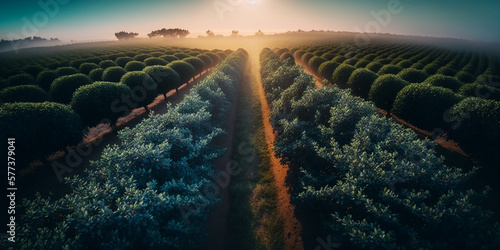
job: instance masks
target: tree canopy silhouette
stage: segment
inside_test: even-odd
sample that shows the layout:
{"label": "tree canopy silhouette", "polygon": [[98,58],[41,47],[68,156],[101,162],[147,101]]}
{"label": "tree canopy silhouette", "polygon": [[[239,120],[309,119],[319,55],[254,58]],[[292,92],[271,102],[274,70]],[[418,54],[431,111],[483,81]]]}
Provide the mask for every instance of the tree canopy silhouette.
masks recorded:
{"label": "tree canopy silhouette", "polygon": [[163,28],[163,29],[153,31],[150,33],[148,35],[149,38],[159,37],[168,38],[184,38],[191,33],[188,30],[176,28],[174,29],[167,29]]}
{"label": "tree canopy silhouette", "polygon": [[130,33],[123,31],[119,31],[121,32],[115,33],[115,37],[116,36],[118,40],[125,40],[132,39],[139,35],[139,33],[130,32]]}

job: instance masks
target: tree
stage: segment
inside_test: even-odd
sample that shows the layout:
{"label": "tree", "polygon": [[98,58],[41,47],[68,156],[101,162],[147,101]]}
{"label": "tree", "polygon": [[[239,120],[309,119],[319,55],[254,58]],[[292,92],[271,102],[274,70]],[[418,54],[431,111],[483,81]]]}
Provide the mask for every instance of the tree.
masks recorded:
{"label": "tree", "polygon": [[132,39],[139,35],[139,33],[130,32],[130,33],[123,31],[119,31],[121,32],[115,33],[116,38],[119,40],[127,40]]}
{"label": "tree", "polygon": [[239,31],[235,30],[233,30],[231,34],[232,37],[236,37],[240,36],[239,33]]}
{"label": "tree", "polygon": [[214,37],[215,35],[213,31],[209,30],[206,31],[207,37]]}
{"label": "tree", "polygon": [[168,29],[164,28],[162,29],[153,31],[150,33],[148,35],[149,38],[159,37],[168,38],[184,38],[191,33],[188,30],[176,28],[172,29]]}
{"label": "tree", "polygon": [[256,36],[264,36],[265,35],[264,32],[259,29],[258,32],[255,33]]}

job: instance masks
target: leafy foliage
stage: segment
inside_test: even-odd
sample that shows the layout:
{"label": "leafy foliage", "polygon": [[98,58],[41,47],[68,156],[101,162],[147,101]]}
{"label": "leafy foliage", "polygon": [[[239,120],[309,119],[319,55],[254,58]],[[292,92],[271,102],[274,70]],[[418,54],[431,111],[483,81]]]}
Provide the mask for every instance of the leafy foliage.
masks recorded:
{"label": "leafy foliage", "polygon": [[58,76],[57,72],[52,70],[46,70],[44,71],[43,71],[38,74],[36,82],[39,87],[48,92],[50,89],[52,83]]}
{"label": "leafy foliage", "polygon": [[131,91],[129,87],[118,83],[104,82],[95,82],[95,83],[78,88],[73,95],[72,100],[70,104],[73,110],[81,117],[82,121],[85,126],[92,127],[102,123],[107,123],[114,124],[119,117],[126,115],[127,113],[117,112],[115,107],[122,106],[127,106],[124,102],[124,96],[131,96]]}
{"label": "leafy foliage", "polygon": [[458,91],[458,90],[462,85],[462,83],[457,79],[453,77],[438,74],[431,76],[424,82],[426,83],[435,86],[447,88],[452,90],[453,91]]}
{"label": "leafy foliage", "polygon": [[69,104],[74,92],[80,87],[85,85],[92,84],[92,80],[89,76],[82,74],[75,74],[73,75],[63,76],[56,79],[52,84],[50,89],[49,94],[53,101],[64,104]]}
{"label": "leafy foliage", "polygon": [[120,83],[127,86],[131,89],[132,97],[133,101],[139,106],[144,107],[147,111],[147,105],[153,102],[155,98],[156,98],[158,94],[157,89],[158,84],[146,73],[138,71],[129,72],[124,75],[121,79]]}
{"label": "leafy foliage", "polygon": [[174,70],[180,75],[182,84],[183,83],[188,83],[190,79],[194,77],[196,73],[196,69],[192,65],[185,61],[179,60],[170,63],[166,66],[171,68]]}
{"label": "leafy foliage", "polygon": [[379,107],[385,110],[390,111],[393,106],[394,101],[399,91],[409,84],[409,83],[394,75],[390,74],[384,75],[378,77],[375,81],[370,90],[368,95],[369,99],[375,103],[377,107]]}
{"label": "leafy foliage", "polygon": [[166,94],[170,91],[176,89],[181,86],[181,80],[180,76],[176,71],[171,68],[162,66],[147,66],[143,71],[149,75],[157,84],[157,91],[162,94],[163,94],[166,99]]}
{"label": "leafy foliage", "polygon": [[27,85],[32,85],[36,84],[36,82],[35,78],[28,74],[19,74],[17,75],[11,76],[7,78],[8,84],[8,86],[12,87],[16,86]]}
{"label": "leafy foliage", "polygon": [[367,69],[361,68],[360,68],[353,71],[347,83],[348,87],[351,88],[352,93],[363,98],[367,98],[371,87],[375,80],[377,79],[378,75],[375,73]]}
{"label": "leafy foliage", "polygon": [[37,86],[31,85],[22,85],[20,86],[10,87],[0,91],[0,103],[27,102],[45,102],[50,100],[49,95],[44,90]]}
{"label": "leafy foliage", "polygon": [[102,79],[103,81],[114,82],[120,82],[120,80],[127,72],[126,70],[119,66],[114,66],[106,68],[103,72]]}
{"label": "leafy foliage", "polygon": [[343,63],[336,68],[332,76],[332,80],[334,84],[336,84],[341,87],[345,87],[353,71],[357,68],[353,66],[345,63]]}

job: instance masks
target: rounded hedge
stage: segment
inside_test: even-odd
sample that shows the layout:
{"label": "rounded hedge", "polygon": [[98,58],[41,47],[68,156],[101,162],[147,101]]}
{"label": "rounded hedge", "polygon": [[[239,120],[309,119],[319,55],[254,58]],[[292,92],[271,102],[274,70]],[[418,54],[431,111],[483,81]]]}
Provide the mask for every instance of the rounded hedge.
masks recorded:
{"label": "rounded hedge", "polygon": [[455,76],[457,79],[463,83],[473,83],[476,79],[477,78],[473,75],[469,73],[464,71],[459,71]]}
{"label": "rounded hedge", "polygon": [[348,64],[354,66],[358,61],[358,59],[352,58],[346,60],[342,63]]}
{"label": "rounded hedge", "polygon": [[454,91],[458,91],[459,88],[463,85],[457,78],[453,77],[437,74],[432,76],[431,76],[425,80],[424,84],[425,83],[435,86],[442,87],[450,89]]}
{"label": "rounded hedge", "polygon": [[381,75],[388,74],[397,74],[403,70],[403,68],[395,65],[384,65],[377,73]]}
{"label": "rounded hedge", "polygon": [[500,101],[500,89],[489,86],[484,84],[476,83],[467,83],[469,84],[464,84],[457,92],[457,93],[467,97],[477,97],[485,99],[490,99],[498,101]]}
{"label": "rounded hedge", "polygon": [[143,62],[137,61],[131,61],[127,63],[124,68],[127,72],[136,71],[142,71],[146,66]]}
{"label": "rounded hedge", "polygon": [[105,82],[95,82],[95,83],[78,88],[74,93],[70,104],[72,108],[81,118],[84,126],[92,127],[104,122],[105,123],[115,124],[119,117],[126,115],[126,113],[116,111],[113,107],[120,106],[127,106],[120,103],[123,102],[123,96],[130,95],[132,90],[127,86],[119,83]]}
{"label": "rounded hedge", "polygon": [[369,63],[370,65],[371,61],[363,59],[362,59],[358,61],[357,61],[355,65],[354,66],[358,68],[365,68]]}
{"label": "rounded hedge", "polygon": [[49,91],[52,83],[55,79],[59,77],[59,76],[56,71],[52,70],[46,70],[39,73],[36,81],[37,85],[47,92]]}
{"label": "rounded hedge", "polygon": [[181,86],[181,77],[176,71],[171,68],[162,66],[148,66],[142,71],[149,75],[157,84],[157,91],[162,94],[163,94],[166,99],[166,94],[170,91],[176,89]]}
{"label": "rounded hedge", "polygon": [[332,61],[342,64],[346,59],[347,58],[341,55],[338,55],[336,56],[332,59]]}
{"label": "rounded hedge", "polygon": [[396,66],[398,66],[402,68],[408,68],[412,66],[414,64],[411,61],[407,60],[403,60],[399,62]]}
{"label": "rounded hedge", "polygon": [[24,85],[20,86],[9,87],[1,91],[0,92],[0,103],[29,102],[45,102],[50,100],[50,98],[46,91],[39,87],[34,85]]}
{"label": "rounded hedge", "polygon": [[[213,61],[210,57],[206,55],[200,54],[201,55],[197,55],[196,57],[202,60],[205,64],[207,68],[212,67]],[[171,60],[174,61],[179,60],[177,59],[175,60]]]}
{"label": "rounded hedge", "polygon": [[206,68],[206,63],[205,65],[204,61],[199,58],[195,57],[187,57],[189,58],[185,58],[181,60],[187,62],[190,64],[195,68],[196,72],[196,74],[200,75]]}
{"label": "rounded hedge", "polygon": [[151,57],[144,60],[144,64],[147,66],[153,66],[157,65],[164,66],[168,64],[168,61],[165,60],[160,58],[155,57]]}
{"label": "rounded hedge", "polygon": [[4,88],[8,87],[8,81],[0,76],[0,90],[4,89]]}
{"label": "rounded hedge", "polygon": [[332,75],[332,80],[334,84],[336,84],[341,87],[345,87],[353,71],[357,68],[353,66],[348,64],[343,63],[337,67]]}
{"label": "rounded hedge", "polygon": [[85,63],[85,60],[83,59],[78,59],[70,61],[69,66],[69,67],[73,67],[73,68],[77,69],[79,68],[81,64]]}
{"label": "rounded hedge", "polygon": [[436,87],[428,84],[412,84],[402,89],[398,94],[394,102],[394,105],[391,111],[392,113],[418,127],[431,131],[436,128],[446,128],[447,125],[443,118],[446,111],[461,100],[461,96],[448,89],[440,87]]}
{"label": "rounded hedge", "polygon": [[306,53],[301,57],[301,61],[305,64],[307,65],[310,59],[314,57],[315,55],[312,53],[308,52]]}
{"label": "rounded hedge", "polygon": [[451,127],[448,131],[449,137],[457,141],[467,150],[475,150],[477,151],[488,148],[489,150],[498,152],[500,137],[500,102],[473,97],[470,97],[463,100],[451,108],[449,115],[453,121]]}
{"label": "rounded hedge", "polygon": [[447,76],[455,76],[457,73],[458,72],[454,69],[450,67],[444,66],[446,67],[442,67],[435,73]]}
{"label": "rounded hedge", "polygon": [[371,87],[375,80],[377,79],[378,75],[374,72],[364,68],[360,68],[353,71],[347,83],[348,87],[351,89],[352,93],[358,96],[365,98],[367,98]]}
{"label": "rounded hedge", "polygon": [[372,62],[368,64],[365,68],[374,72],[378,72],[384,65],[378,62]]}
{"label": "rounded hedge", "polygon": [[219,56],[212,52],[207,52],[203,54],[209,56],[212,60],[212,64],[209,66],[213,67],[217,66],[218,63],[222,61],[222,57],[221,59]]}
{"label": "rounded hedge", "polygon": [[310,58],[307,64],[315,73],[318,73],[319,69],[319,68],[323,63],[327,62],[327,60],[323,58],[318,56],[313,56],[315,57]]}
{"label": "rounded hedge", "polygon": [[106,68],[103,72],[102,77],[102,81],[113,82],[120,82],[121,77],[127,73],[126,70],[121,67],[117,66],[111,66],[113,67]]}
{"label": "rounded hedge", "polygon": [[440,69],[439,65],[438,65],[434,63],[430,64],[429,64],[425,66],[422,70],[426,73],[430,75],[432,75],[436,74],[436,72]]}
{"label": "rounded hedge", "polygon": [[121,79],[121,84],[128,86],[131,90],[132,95],[132,99],[137,105],[145,108],[146,110],[148,104],[152,103],[158,94],[157,89],[157,84],[148,74],[144,72],[135,71],[133,72],[129,72],[124,75]]}
{"label": "rounded hedge", "polygon": [[60,67],[56,69],[58,76],[64,76],[71,75],[75,74],[80,73],[76,68],[72,67]]}
{"label": "rounded hedge", "polygon": [[378,77],[374,82],[370,89],[368,96],[369,100],[373,101],[377,107],[389,111],[392,109],[394,101],[397,95],[405,86],[409,85],[408,82],[395,75],[391,74],[386,74],[388,75],[383,75]]}
{"label": "rounded hedge", "polygon": [[173,56],[177,57],[180,60],[190,57],[191,56],[185,53],[179,52],[181,53],[175,53]]}
{"label": "rounded hedge", "polygon": [[68,107],[62,104],[47,102],[42,103],[11,103],[3,104],[0,108],[0,138],[16,138],[16,166],[19,170],[25,167],[34,160],[45,158],[50,154],[63,149],[67,146],[75,145],[79,143],[83,137],[81,121],[79,116]]}
{"label": "rounded hedge", "polygon": [[73,93],[80,87],[85,85],[92,84],[92,79],[88,76],[80,73],[75,75],[64,76],[57,78],[52,84],[50,89],[49,94],[53,101],[64,104],[70,104]]}
{"label": "rounded hedge", "polygon": [[142,62],[148,58],[152,57],[151,56],[150,54],[140,54],[135,56],[134,55],[133,60],[140,61]]}
{"label": "rounded hedge", "polygon": [[94,63],[82,63],[79,68],[80,73],[82,73],[88,75],[91,71],[95,69],[100,68],[99,65],[98,65]]}
{"label": "rounded hedge", "polygon": [[29,65],[24,68],[23,71],[29,74],[34,77],[37,77],[38,74],[44,70],[44,67],[43,67],[39,65]]}
{"label": "rounded hedge", "polygon": [[[176,60],[180,60],[180,59],[173,55],[166,55],[159,57],[169,62],[176,61]],[[206,57],[204,56],[209,57],[205,55],[198,55],[196,56],[201,58],[199,59],[205,60],[200,57]],[[210,59],[210,62],[212,62],[212,59]]]}
{"label": "rounded hedge", "polygon": [[295,64],[295,59],[291,53],[287,52],[283,53],[280,57],[280,60],[285,61],[289,59],[293,59],[292,60]]}
{"label": "rounded hedge", "polygon": [[118,66],[119,65],[115,62],[111,60],[104,60],[100,62],[99,65],[101,68],[106,69],[110,67]]}
{"label": "rounded hedge", "polygon": [[7,78],[8,86],[12,87],[16,86],[27,85],[32,85],[36,84],[36,81],[34,77],[29,74],[25,74],[19,74],[11,76]]}
{"label": "rounded hedge", "polygon": [[176,71],[180,76],[181,78],[181,82],[184,83],[188,83],[190,79],[194,77],[196,73],[196,69],[190,64],[187,62],[180,60],[176,61],[173,61],[166,66],[169,67]]}
{"label": "rounded hedge", "polygon": [[131,61],[133,61],[135,60],[131,57],[125,56],[127,57],[118,57],[115,61],[117,65],[121,67],[125,67],[126,64]]}
{"label": "rounded hedge", "polygon": [[93,70],[88,74],[89,76],[92,80],[92,81],[96,82],[97,81],[101,81],[102,79],[102,77],[104,70],[103,68],[98,68]]}
{"label": "rounded hedge", "polygon": [[320,56],[330,61],[331,60],[336,56],[336,54],[331,52],[328,52],[324,53]]}
{"label": "rounded hedge", "polygon": [[407,68],[405,69],[404,69],[397,74],[397,76],[401,77],[402,79],[411,83],[420,83],[425,81],[425,80],[430,76],[423,71],[412,68]]}
{"label": "rounded hedge", "polygon": [[336,62],[332,61],[328,61],[323,63],[322,63],[318,69],[318,74],[330,81],[332,80],[332,77],[333,73],[338,66],[340,66],[340,64]]}

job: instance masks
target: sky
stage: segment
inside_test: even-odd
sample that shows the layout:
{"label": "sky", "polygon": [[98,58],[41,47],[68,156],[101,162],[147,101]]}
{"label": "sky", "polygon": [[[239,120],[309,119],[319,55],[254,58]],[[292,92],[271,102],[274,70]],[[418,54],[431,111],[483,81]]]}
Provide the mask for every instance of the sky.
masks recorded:
{"label": "sky", "polygon": [[94,41],[115,39],[114,33],[119,31],[138,32],[140,37],[145,37],[153,30],[164,28],[179,28],[188,29],[193,37],[204,34],[206,30],[212,30],[216,34],[229,35],[232,30],[238,30],[243,35],[253,34],[259,29],[268,34],[293,30],[322,30],[368,32],[460,38],[491,42],[500,42],[500,1],[496,0],[438,0],[249,0],[183,0],[179,1],[165,0],[21,0],[17,1],[3,1],[0,5],[0,39],[16,39],[32,36],[39,36],[47,38],[58,38],[64,41]]}

